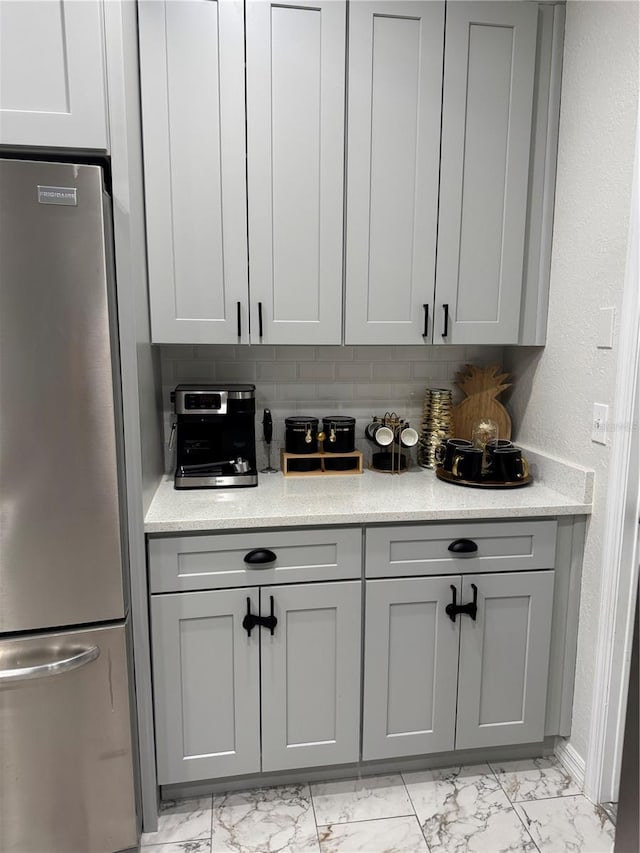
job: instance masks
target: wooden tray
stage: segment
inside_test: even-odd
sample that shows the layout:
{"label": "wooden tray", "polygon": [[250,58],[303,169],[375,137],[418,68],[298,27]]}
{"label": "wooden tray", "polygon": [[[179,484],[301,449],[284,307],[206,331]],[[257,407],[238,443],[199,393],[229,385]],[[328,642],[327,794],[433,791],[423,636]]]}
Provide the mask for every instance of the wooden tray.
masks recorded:
{"label": "wooden tray", "polygon": [[478,488],[503,489],[522,487],[532,482],[532,476],[515,481],[494,481],[490,480],[476,481],[471,481],[454,477],[451,473],[440,467],[436,468],[436,476],[441,480],[463,486]]}
{"label": "wooden tray", "polygon": [[[337,453],[332,453],[320,452],[305,454],[294,454],[281,450],[281,469],[284,476],[289,477],[306,477],[362,474],[363,470],[363,452],[356,450],[351,452]],[[290,471],[288,466],[291,461],[307,461],[319,458],[321,465],[320,469],[311,471]],[[346,470],[328,470],[324,468],[326,460],[334,461],[340,459],[352,459],[357,460],[357,467]]]}

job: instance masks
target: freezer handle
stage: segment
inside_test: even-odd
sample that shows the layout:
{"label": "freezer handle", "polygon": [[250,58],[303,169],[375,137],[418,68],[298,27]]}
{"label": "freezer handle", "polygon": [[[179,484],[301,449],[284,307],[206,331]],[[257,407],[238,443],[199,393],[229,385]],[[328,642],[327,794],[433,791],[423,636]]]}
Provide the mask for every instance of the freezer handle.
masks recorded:
{"label": "freezer handle", "polygon": [[14,667],[0,670],[0,686],[5,684],[58,675],[72,671],[88,664],[97,659],[100,653],[99,647],[94,645],[88,648],[79,650],[70,650],[65,657],[32,666]]}

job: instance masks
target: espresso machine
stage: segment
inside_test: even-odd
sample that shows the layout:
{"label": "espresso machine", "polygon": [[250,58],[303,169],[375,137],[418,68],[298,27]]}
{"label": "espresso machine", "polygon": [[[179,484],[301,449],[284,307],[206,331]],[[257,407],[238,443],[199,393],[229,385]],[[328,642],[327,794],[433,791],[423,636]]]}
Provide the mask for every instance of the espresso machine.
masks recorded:
{"label": "espresso machine", "polygon": [[171,396],[175,411],[176,419],[173,425],[170,447],[176,447],[176,467],[174,485],[176,489],[193,488],[223,488],[257,486],[258,482],[256,465],[255,422],[255,386],[247,384],[209,385],[185,385],[178,385]]}

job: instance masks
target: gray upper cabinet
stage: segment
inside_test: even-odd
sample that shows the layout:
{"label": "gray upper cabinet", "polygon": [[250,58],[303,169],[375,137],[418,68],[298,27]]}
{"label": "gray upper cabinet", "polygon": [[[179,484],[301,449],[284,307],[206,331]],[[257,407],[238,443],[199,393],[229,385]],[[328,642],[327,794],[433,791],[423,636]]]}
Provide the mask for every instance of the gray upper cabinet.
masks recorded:
{"label": "gray upper cabinet", "polygon": [[444,22],[445,2],[389,0],[350,3],[349,40],[347,201],[345,321],[345,339],[348,344],[422,343],[432,334],[428,311],[432,309],[436,248]]}
{"label": "gray upper cabinet", "polygon": [[173,343],[235,343],[248,341],[244,73],[244,14],[242,1],[228,0],[146,0],[139,4],[139,27],[150,305],[153,342]]}
{"label": "gray upper cabinet", "polygon": [[448,4],[443,95],[440,200],[435,303],[436,315],[433,343],[494,344],[518,343],[523,272],[538,15],[537,3],[518,2],[457,2]]}
{"label": "gray upper cabinet", "polygon": [[342,287],[344,110],[346,3],[338,0],[246,0],[248,213],[252,342],[287,344],[337,344],[342,338]]}
{"label": "gray upper cabinet", "polygon": [[346,344],[534,344],[544,344],[552,219],[564,9],[530,2],[447,2],[395,2],[372,0],[350,5],[347,149],[345,335]]}
{"label": "gray upper cabinet", "polygon": [[96,0],[50,2],[46,0],[0,0],[0,145],[108,150],[108,137],[102,1]]}
{"label": "gray upper cabinet", "polygon": [[336,344],[341,342],[345,46],[346,2],[276,2],[231,0],[143,0],[139,20],[147,229],[152,337],[155,343],[200,343]]}

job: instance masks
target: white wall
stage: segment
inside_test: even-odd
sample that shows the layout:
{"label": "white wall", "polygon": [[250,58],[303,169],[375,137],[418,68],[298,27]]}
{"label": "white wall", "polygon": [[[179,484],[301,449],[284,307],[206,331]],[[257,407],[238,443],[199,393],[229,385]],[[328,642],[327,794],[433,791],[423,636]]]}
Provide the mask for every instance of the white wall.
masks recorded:
{"label": "white wall", "polygon": [[591,419],[593,402],[614,404],[617,349],[598,349],[598,309],[615,305],[619,315],[626,259],[638,92],[638,3],[634,2],[580,0],[567,3],[567,9],[547,347],[543,350],[506,350],[505,367],[514,373],[514,388],[509,401],[517,441],[596,470],[593,516],[589,522],[584,563],[571,746],[585,760],[592,712],[592,691],[598,623],[599,593],[603,570],[602,555],[606,495],[609,478],[610,447],[591,443]]}

